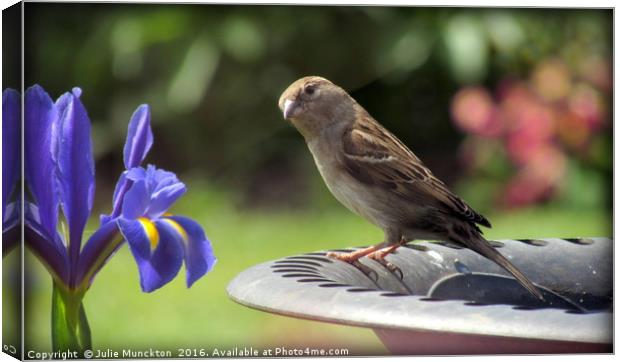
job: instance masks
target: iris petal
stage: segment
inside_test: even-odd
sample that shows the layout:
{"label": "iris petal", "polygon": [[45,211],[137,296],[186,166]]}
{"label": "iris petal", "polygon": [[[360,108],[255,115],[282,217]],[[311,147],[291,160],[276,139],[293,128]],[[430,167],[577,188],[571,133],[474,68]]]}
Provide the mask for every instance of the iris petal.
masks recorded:
{"label": "iris petal", "polygon": [[2,214],[4,220],[6,206],[19,177],[20,153],[20,114],[21,110],[20,101],[20,94],[15,90],[11,89],[7,89],[3,92],[2,103],[2,176]]}
{"label": "iris petal", "polygon": [[165,213],[168,208],[181,196],[185,193],[186,189],[185,185],[181,182],[165,187],[155,192],[151,197],[151,201],[147,212],[148,216],[152,218],[156,218],[160,216]]}
{"label": "iris petal", "polygon": [[86,111],[80,100],[72,93],[65,93],[56,103],[59,115],[57,147],[55,153],[58,164],[58,174],[61,204],[69,227],[70,249],[70,258],[75,261],[79,252],[82,233],[92,208],[95,184],[94,175],[94,169],[90,131],[90,121]]}
{"label": "iris petal", "polygon": [[103,225],[108,223],[114,219],[111,215],[103,214],[101,214],[100,217],[100,225]]}
{"label": "iris petal", "polygon": [[125,168],[128,169],[138,166],[146,156],[153,143],[153,136],[150,125],[150,111],[148,105],[141,105],[133,114],[128,127],[127,137],[123,152]]}
{"label": "iris petal", "polygon": [[[140,196],[139,204],[145,207],[140,209],[141,213],[134,213],[129,214],[123,211],[124,218],[134,218],[140,216],[146,216],[152,219],[160,217],[179,197],[183,195],[186,190],[185,185],[179,181],[175,174],[164,170],[158,169],[149,164],[146,169],[139,167],[135,167],[125,172],[125,177],[120,179],[116,189],[122,187],[124,182],[143,182],[145,186],[144,190],[141,186],[140,191],[145,191],[148,195],[148,203],[144,200],[142,192]],[[127,203],[127,199],[133,199],[136,194],[128,192],[123,196],[123,203]],[[132,184],[130,191],[135,187]],[[131,200],[132,204],[138,201]],[[114,198],[122,196],[118,195]],[[125,205],[122,209],[125,210]]]}
{"label": "iris petal", "polygon": [[149,204],[150,195],[149,194],[144,180],[136,180],[126,193],[123,199],[122,212],[123,217],[130,219],[134,219],[144,215]]}
{"label": "iris petal", "polygon": [[26,226],[29,226],[33,229],[37,231],[40,235],[44,236],[47,241],[60,251],[64,252],[66,255],[66,248],[60,235],[57,230],[53,230],[51,233],[43,227],[40,209],[37,205],[29,202],[25,202],[23,211],[24,215],[24,222]]}
{"label": "iris petal", "polygon": [[126,171],[126,178],[130,180],[135,181],[146,178],[146,171],[144,168],[140,167],[135,167]]}
{"label": "iris petal", "polygon": [[214,255],[211,243],[206,237],[202,227],[196,222],[186,217],[180,216],[172,216],[164,218],[176,223],[183,229],[186,234],[187,238],[183,244],[186,273],[186,282],[188,289],[197,280],[212,269],[217,261]]}
{"label": "iris petal", "polygon": [[119,178],[119,179],[115,187],[115,189],[113,195],[113,203],[116,207],[116,203],[121,200],[119,200],[120,193],[124,186],[124,185],[127,181],[127,176],[126,178],[127,171],[124,171]]}
{"label": "iris petal", "polygon": [[122,244],[118,238],[119,229],[116,222],[107,222],[97,229],[87,240],[82,250],[78,264],[77,271],[78,276],[77,280],[78,284],[84,281],[85,277],[90,279],[85,281],[89,285],[100,269],[114,254]]}
{"label": "iris petal", "polygon": [[124,171],[119,178],[115,187],[113,195],[113,206],[112,213],[108,215],[104,214],[100,215],[100,224],[102,225],[111,221],[120,215],[122,210],[122,206],[124,199],[124,195],[133,184],[131,180],[127,179],[127,171]]}
{"label": "iris petal", "polygon": [[155,224],[159,234],[159,241],[155,250],[151,251],[151,242],[141,222],[137,220],[130,220],[119,218],[117,222],[121,232],[129,244],[132,253],[136,261],[139,270],[141,287],[144,292],[151,292],[161,287],[170,281],[177,275],[182,263],[183,257],[183,251],[179,239],[179,235],[170,228],[157,222]]}
{"label": "iris petal", "polygon": [[[24,220],[26,225],[31,225],[33,229],[37,230],[38,233],[45,237],[47,241],[56,239],[56,233],[50,235],[42,226],[42,222],[40,214],[40,208],[36,204],[26,201],[24,209]],[[60,244],[62,248],[62,243],[60,243]]]}
{"label": "iris petal", "polygon": [[179,181],[175,174],[171,172],[162,169],[158,169],[154,166],[149,164],[145,172],[145,179],[147,180],[149,189],[151,193],[153,193],[165,187],[179,182]]}
{"label": "iris petal", "polygon": [[42,228],[50,235],[55,235],[58,216],[58,195],[56,191],[56,167],[53,158],[52,149],[56,132],[56,124],[58,115],[56,107],[48,94],[38,84],[27,89],[25,97],[24,134],[24,139],[26,146],[24,151],[25,157],[25,177],[30,191],[38,207]]}
{"label": "iris petal", "polygon": [[19,204],[15,202],[6,205],[3,212],[2,218],[2,232],[3,234],[13,227],[18,226],[20,219],[20,215],[18,206]]}
{"label": "iris petal", "polygon": [[53,234],[49,234],[48,231],[42,228],[40,210],[36,205],[26,201],[24,209],[24,214],[25,238],[26,242],[29,246],[34,248],[37,253],[47,262],[64,281],[68,282],[69,266],[69,261],[66,249],[62,243],[59,235],[55,230]]}

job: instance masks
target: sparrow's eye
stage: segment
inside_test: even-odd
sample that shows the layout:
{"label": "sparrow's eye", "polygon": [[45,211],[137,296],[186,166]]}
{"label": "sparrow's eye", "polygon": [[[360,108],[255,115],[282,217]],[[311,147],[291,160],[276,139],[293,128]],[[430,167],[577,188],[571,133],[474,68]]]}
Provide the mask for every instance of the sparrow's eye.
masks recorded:
{"label": "sparrow's eye", "polygon": [[311,85],[309,85],[304,88],[304,92],[309,95],[313,95],[315,92],[316,91],[315,86]]}

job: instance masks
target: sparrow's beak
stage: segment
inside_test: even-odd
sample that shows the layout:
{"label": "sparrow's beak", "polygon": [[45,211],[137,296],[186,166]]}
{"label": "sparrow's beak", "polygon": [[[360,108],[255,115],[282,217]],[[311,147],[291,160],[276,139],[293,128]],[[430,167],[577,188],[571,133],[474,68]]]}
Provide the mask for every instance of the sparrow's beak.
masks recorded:
{"label": "sparrow's beak", "polygon": [[287,99],[284,101],[283,112],[284,119],[288,119],[289,118],[293,115],[296,110],[298,106],[298,103],[294,101]]}

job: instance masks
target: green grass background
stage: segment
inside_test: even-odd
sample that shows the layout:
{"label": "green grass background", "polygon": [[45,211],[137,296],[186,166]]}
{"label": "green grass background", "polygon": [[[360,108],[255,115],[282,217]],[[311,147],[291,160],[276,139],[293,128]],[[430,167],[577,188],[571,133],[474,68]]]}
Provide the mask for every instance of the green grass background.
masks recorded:
{"label": "green grass background", "polygon": [[[219,260],[214,270],[189,289],[185,287],[183,269],[174,281],[152,294],[141,293],[136,266],[126,244],[98,274],[84,301],[91,328],[94,347],[98,349],[132,347],[178,348],[281,347],[326,347],[349,348],[351,354],[381,354],[387,351],[371,330],[295,319],[253,310],[235,303],[228,298],[225,291],[227,284],[241,271],[256,264],[290,255],[326,249],[370,244],[382,240],[382,231],[332,201],[323,202],[312,208],[298,211],[284,210],[243,211],[233,206],[234,198],[231,194],[216,190],[201,182],[190,182],[188,194],[175,205],[171,212],[193,217],[203,225]],[[490,238],[605,236],[611,236],[611,218],[607,211],[544,207],[505,213],[486,213],[494,226],[485,233]],[[51,280],[37,260],[27,253],[27,268],[33,272],[29,280],[29,308],[26,321],[27,348],[50,350],[50,318]],[[92,219],[86,233],[92,233],[98,224]],[[10,320],[5,322],[4,333],[10,333]],[[11,307],[5,297],[4,309]],[[19,255],[15,252],[6,261]]]}

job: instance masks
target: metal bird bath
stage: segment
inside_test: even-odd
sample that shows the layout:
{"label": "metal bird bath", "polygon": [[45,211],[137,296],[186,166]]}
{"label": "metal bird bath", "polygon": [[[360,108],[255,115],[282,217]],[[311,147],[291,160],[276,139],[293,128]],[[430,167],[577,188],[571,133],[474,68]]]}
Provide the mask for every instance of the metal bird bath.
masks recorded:
{"label": "metal bird bath", "polygon": [[[243,271],[228,285],[227,292],[234,301],[249,307],[273,313],[320,321],[372,328],[391,353],[436,355],[489,353],[493,354],[570,353],[612,353],[613,293],[612,239],[594,238],[505,240],[491,242],[537,285],[544,294],[545,302],[540,301],[531,295],[496,264],[467,249],[459,249],[436,242],[411,243],[386,258],[401,269],[403,278],[371,260],[361,258],[362,268],[325,257],[326,251],[303,254],[261,264]],[[347,252],[354,249],[332,250]]]}

